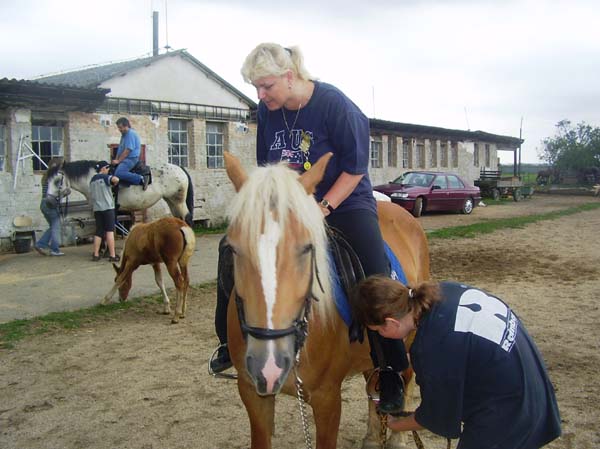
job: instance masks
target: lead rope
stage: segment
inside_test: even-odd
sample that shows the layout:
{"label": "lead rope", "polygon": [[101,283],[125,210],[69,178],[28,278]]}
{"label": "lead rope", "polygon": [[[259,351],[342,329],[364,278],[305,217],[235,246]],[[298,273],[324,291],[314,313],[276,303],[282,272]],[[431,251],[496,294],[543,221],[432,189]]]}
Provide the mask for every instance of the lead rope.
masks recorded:
{"label": "lead rope", "polygon": [[312,440],[310,432],[306,409],[306,404],[305,400],[303,387],[303,383],[297,372],[298,356],[297,361],[294,366],[294,370],[296,391],[299,407],[306,448],[308,449],[312,449]]}

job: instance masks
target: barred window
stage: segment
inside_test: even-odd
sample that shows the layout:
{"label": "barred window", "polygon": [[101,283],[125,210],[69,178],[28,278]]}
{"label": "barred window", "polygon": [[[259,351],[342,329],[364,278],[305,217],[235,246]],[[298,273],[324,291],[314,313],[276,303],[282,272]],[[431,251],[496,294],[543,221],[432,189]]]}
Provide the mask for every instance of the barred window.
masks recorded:
{"label": "barred window", "polygon": [[186,120],[174,119],[168,119],[168,138],[169,142],[168,153],[168,162],[183,167],[189,167],[188,135],[187,122]]}
{"label": "barred window", "polygon": [[225,134],[224,133],[224,124],[219,122],[206,122],[206,138],[207,160],[207,168],[215,169],[224,168],[224,159],[223,155]]}
{"label": "barred window", "polygon": [[382,150],[383,144],[381,136],[374,136],[371,138],[370,153],[370,164],[371,168],[382,168]]}
{"label": "barred window", "polygon": [[474,162],[474,166],[479,166],[479,144],[475,143],[474,146],[474,156],[473,160]]}
{"label": "barred window", "polygon": [[390,136],[392,135],[388,136],[388,166],[391,167],[397,167],[397,140],[396,136]]}
{"label": "barred window", "polygon": [[437,167],[437,141],[435,140],[431,140],[430,143],[430,152],[429,163],[429,167]]}
{"label": "barred window", "polygon": [[440,163],[441,167],[448,167],[448,146],[446,141],[444,141],[440,143],[440,157],[441,161]]}
{"label": "barred window", "polygon": [[[32,130],[31,143],[32,149],[47,165],[51,158],[64,156],[64,133],[63,126],[58,124],[47,125],[43,124],[32,124]],[[44,170],[46,169],[37,158],[32,157],[33,170]]]}
{"label": "barred window", "polygon": [[451,145],[451,155],[452,167],[457,168],[458,166],[458,147],[457,142],[452,142]]}
{"label": "barred window", "polygon": [[486,167],[490,167],[491,165],[490,144],[485,144],[485,163]]}
{"label": "barred window", "polygon": [[5,163],[7,155],[7,130],[6,125],[0,123],[0,171],[6,171]]}
{"label": "barred window", "polygon": [[410,157],[409,159],[410,153],[409,148],[409,144],[408,140],[404,139],[403,138],[402,149],[402,168],[409,168],[410,166]]}
{"label": "barred window", "polygon": [[416,162],[417,168],[425,168],[425,153],[424,144],[422,141],[418,141],[416,145]]}

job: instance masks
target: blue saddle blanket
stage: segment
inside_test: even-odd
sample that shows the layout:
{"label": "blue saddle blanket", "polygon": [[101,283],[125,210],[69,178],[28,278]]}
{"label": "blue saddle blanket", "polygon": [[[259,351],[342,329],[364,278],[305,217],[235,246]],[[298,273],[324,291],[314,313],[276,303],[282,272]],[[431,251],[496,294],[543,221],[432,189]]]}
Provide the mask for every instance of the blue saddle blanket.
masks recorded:
{"label": "blue saddle blanket", "polygon": [[[330,256],[331,272],[334,274],[333,279],[333,290],[336,306],[342,318],[348,327],[350,326],[352,320],[350,306],[347,296],[340,283],[334,258]],[[399,261],[387,243],[384,242],[385,249],[390,265],[391,271],[390,276],[391,278],[399,281],[405,285],[407,284],[406,276],[402,267]]]}

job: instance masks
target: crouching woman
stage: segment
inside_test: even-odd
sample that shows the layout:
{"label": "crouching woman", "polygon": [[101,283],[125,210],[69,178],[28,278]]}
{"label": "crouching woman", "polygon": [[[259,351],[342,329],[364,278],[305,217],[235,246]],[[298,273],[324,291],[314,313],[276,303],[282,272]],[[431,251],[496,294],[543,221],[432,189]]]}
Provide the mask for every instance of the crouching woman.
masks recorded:
{"label": "crouching woman", "polygon": [[404,418],[388,417],[388,428],[398,431],[418,430],[424,428],[447,438],[460,438],[457,449],[533,449],[541,447],[560,436],[560,417],[554,392],[541,356],[532,339],[515,313],[500,299],[474,287],[452,282],[426,283],[410,289],[392,278],[370,277],[361,284],[353,303],[356,319],[385,338],[406,338],[412,330],[417,330],[410,352],[411,360],[420,389],[421,401],[415,412]]}

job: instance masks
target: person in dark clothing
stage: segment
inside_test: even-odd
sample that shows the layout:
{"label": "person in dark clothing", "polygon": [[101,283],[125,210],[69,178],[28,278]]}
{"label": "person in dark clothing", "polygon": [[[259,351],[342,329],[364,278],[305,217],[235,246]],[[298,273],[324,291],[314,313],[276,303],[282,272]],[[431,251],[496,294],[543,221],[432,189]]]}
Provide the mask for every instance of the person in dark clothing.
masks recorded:
{"label": "person in dark clothing", "polygon": [[421,402],[414,413],[404,418],[389,418],[387,427],[399,431],[418,430],[424,428],[447,438],[460,438],[457,449],[536,449],[559,437],[561,433],[559,412],[553,388],[538,349],[522,323],[513,311],[500,299],[474,287],[453,282],[424,283],[415,288],[408,288],[396,280],[375,276],[363,281],[352,304],[357,317],[362,323],[385,337],[403,339],[416,329],[416,335],[410,350],[411,359],[421,394]]}
{"label": "person in dark clothing", "polygon": [[115,221],[115,204],[112,192],[111,185],[117,185],[119,181],[118,177],[109,174],[110,163],[101,161],[96,164],[95,168],[97,173],[90,181],[90,193],[96,225],[96,230],[94,238],[92,261],[99,261],[101,258],[99,253],[102,240],[104,237],[109,253],[109,262],[117,262],[121,259],[115,252],[115,241],[114,237]]}
{"label": "person in dark clothing", "polygon": [[[333,85],[314,80],[304,67],[302,54],[297,47],[285,48],[277,44],[264,43],[257,46],[247,57],[241,70],[244,80],[255,87],[260,101],[257,114],[257,140],[256,157],[258,165],[284,162],[291,168],[301,172],[307,171],[324,154],[332,152],[333,156],[315,193],[315,197],[328,224],[340,230],[358,255],[366,275],[380,274],[389,275],[390,269],[378,223],[376,204],[368,172],[370,139],[368,118],[346,95]],[[401,340],[386,340],[371,332],[369,338],[372,346],[380,345],[379,357],[374,357],[374,363],[394,375],[382,376],[380,408],[386,412],[399,412],[403,406],[403,384],[398,373],[408,367],[407,355]],[[216,327],[221,343],[226,343],[226,308],[232,286],[219,281],[216,317]],[[215,372],[231,366],[226,347],[222,345],[210,368]],[[227,255],[227,248],[221,247],[220,256]]]}

